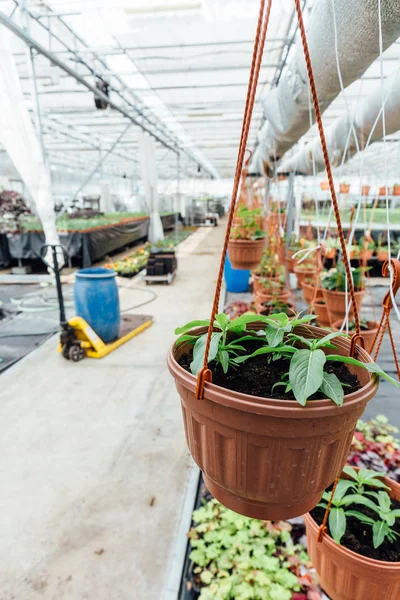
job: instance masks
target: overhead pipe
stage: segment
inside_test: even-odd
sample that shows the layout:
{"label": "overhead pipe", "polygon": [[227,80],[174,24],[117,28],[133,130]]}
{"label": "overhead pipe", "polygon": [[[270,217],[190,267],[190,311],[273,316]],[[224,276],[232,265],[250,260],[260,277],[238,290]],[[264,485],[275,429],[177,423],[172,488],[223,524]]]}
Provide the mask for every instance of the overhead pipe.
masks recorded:
{"label": "overhead pipe", "polygon": [[[279,85],[274,89],[264,94],[261,100],[263,106],[265,121],[258,135],[258,146],[254,154],[252,169],[265,171],[269,163],[281,158],[309,129],[309,95],[307,71],[301,42],[297,41],[295,52],[280,80]],[[363,75],[379,54],[378,28],[378,0],[334,0],[335,17],[337,32],[338,59],[341,66],[343,84],[345,88]],[[332,0],[316,0],[308,23],[307,36],[321,111],[325,111],[341,90],[336,61]],[[400,35],[400,3],[396,0],[381,0],[383,50],[387,49]]]}
{"label": "overhead pipe", "polygon": [[[367,97],[362,100],[353,113],[346,112],[332,123],[326,130],[326,137],[329,155],[333,166],[341,164],[345,150],[346,152],[345,160],[352,157],[358,148],[362,148],[367,139],[370,143],[381,139],[383,135],[382,108],[382,97],[384,98],[385,116],[385,130],[387,135],[398,131],[400,127],[400,67],[393,74],[385,79],[382,90],[380,82]],[[296,172],[304,175],[313,173],[313,161],[317,172],[323,170],[325,166],[319,138],[317,137],[288,159],[284,158],[279,167],[278,172]]]}

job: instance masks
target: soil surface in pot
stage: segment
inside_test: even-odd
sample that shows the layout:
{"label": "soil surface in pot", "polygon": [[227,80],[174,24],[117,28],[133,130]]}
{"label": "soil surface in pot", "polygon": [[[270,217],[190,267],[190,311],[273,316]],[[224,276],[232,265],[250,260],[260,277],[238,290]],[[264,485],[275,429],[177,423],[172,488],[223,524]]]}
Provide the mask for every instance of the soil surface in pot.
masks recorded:
{"label": "soil surface in pot", "polygon": [[[375,560],[390,562],[400,562],[400,519],[396,519],[396,523],[392,528],[399,536],[394,543],[385,540],[376,550],[373,545],[372,526],[362,524],[357,518],[351,517],[347,517],[347,526],[346,531],[341,540],[341,545],[356,553]],[[379,519],[377,513],[365,506],[353,504],[350,509],[356,510],[376,520]],[[325,512],[325,508],[315,507],[310,513],[318,525],[322,524]],[[400,509],[400,502],[392,499],[391,510]],[[372,487],[369,491],[376,491]]]}
{"label": "soil surface in pot", "polygon": [[[242,393],[261,397],[288,400],[296,400],[292,392],[284,393],[285,386],[277,386],[272,390],[273,385],[281,380],[282,376],[289,371],[290,360],[284,358],[269,362],[264,354],[253,358],[235,367],[230,367],[228,373],[224,373],[221,365],[215,365],[215,360],[209,364],[213,374],[213,383],[221,387]],[[346,393],[354,392],[362,387],[355,375],[350,372],[344,363],[335,363],[330,361],[325,364],[325,372],[336,374],[342,384],[346,384]],[[190,366],[193,356],[193,347],[187,354],[182,355],[178,362],[186,370],[190,372]],[[256,341],[240,342],[246,349],[246,353],[250,354],[263,345]],[[308,400],[318,400],[326,398],[323,393],[317,392],[311,396]]]}

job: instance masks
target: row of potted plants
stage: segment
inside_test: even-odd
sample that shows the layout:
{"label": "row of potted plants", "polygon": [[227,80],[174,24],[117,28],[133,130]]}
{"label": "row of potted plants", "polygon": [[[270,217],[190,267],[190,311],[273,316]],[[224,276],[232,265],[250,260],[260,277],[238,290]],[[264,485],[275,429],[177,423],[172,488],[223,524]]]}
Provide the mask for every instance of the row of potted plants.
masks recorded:
{"label": "row of potted plants", "polygon": [[[394,184],[392,188],[384,186],[379,187],[378,192],[378,196],[384,196],[389,195],[400,196],[400,184]],[[344,183],[339,183],[339,192],[342,194],[348,194],[351,188],[350,184]],[[361,196],[368,196],[370,191],[371,187],[370,185],[363,185],[361,189]],[[324,181],[320,183],[320,187],[322,191],[329,191],[329,181]],[[355,190],[359,191],[359,185]]]}

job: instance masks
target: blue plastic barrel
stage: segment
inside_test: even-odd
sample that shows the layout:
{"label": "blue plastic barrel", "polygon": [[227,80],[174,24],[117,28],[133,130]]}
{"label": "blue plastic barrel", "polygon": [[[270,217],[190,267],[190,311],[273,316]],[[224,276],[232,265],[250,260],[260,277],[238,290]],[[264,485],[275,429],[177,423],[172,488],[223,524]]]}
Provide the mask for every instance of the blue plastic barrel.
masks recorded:
{"label": "blue plastic barrel", "polygon": [[227,291],[230,292],[239,293],[248,291],[250,274],[250,270],[239,270],[232,268],[232,267],[227,254],[225,262],[224,273],[225,278]]}
{"label": "blue plastic barrel", "polygon": [[74,293],[75,307],[77,316],[82,317],[105,343],[115,340],[118,336],[120,324],[120,313],[118,289],[115,279],[116,273],[109,269],[97,267],[79,270],[76,274]]}

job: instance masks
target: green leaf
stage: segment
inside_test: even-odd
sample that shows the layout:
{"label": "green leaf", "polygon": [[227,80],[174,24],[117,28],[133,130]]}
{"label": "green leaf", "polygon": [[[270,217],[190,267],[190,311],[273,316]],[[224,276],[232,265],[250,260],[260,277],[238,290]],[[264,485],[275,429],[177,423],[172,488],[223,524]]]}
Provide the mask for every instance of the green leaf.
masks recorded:
{"label": "green leaf", "polygon": [[214,577],[210,570],[205,570],[200,573],[200,579],[205,585],[209,585],[213,579]]}
{"label": "green leaf", "polygon": [[375,522],[372,528],[373,536],[373,544],[375,549],[377,549],[383,542],[388,532],[388,524],[383,521],[378,521],[376,522]]}
{"label": "green leaf", "polygon": [[316,346],[318,348],[322,347],[328,342],[332,339],[337,338],[335,337],[346,335],[340,332],[333,332],[329,334],[318,340]]}
{"label": "green leaf", "polygon": [[259,355],[265,354],[278,353],[282,354],[287,352],[292,353],[298,352],[296,349],[290,346],[281,346],[275,347],[265,346],[267,347],[260,348],[249,355],[237,357],[238,358],[233,359],[233,363],[239,364],[244,362],[249,359]]}
{"label": "green leaf", "polygon": [[337,376],[333,373],[323,372],[323,378],[322,383],[320,387],[320,391],[335,402],[339,406],[343,406],[344,396],[344,392],[341,384]]}
{"label": "green leaf", "polygon": [[351,477],[356,481],[358,480],[358,475],[356,470],[352,467],[346,465],[342,471]]}
{"label": "green leaf", "polygon": [[297,326],[302,324],[307,323],[315,319],[316,319],[316,315],[307,314],[300,318],[298,318],[296,317],[291,320],[292,326],[293,328]]}
{"label": "green leaf", "polygon": [[332,536],[336,543],[340,544],[341,539],[346,531],[346,517],[345,512],[342,508],[332,507],[329,516],[329,529]]}
{"label": "green leaf", "polygon": [[362,522],[366,524],[368,524],[372,525],[376,522],[372,518],[358,511],[354,510],[346,510],[345,512],[346,516],[351,516],[356,518]]}
{"label": "green leaf", "polygon": [[183,334],[185,335],[181,335],[177,340],[176,339],[175,346],[178,346],[179,344],[187,341],[193,343],[200,337],[198,336],[191,335],[187,334]]}
{"label": "green leaf", "polygon": [[390,497],[388,493],[383,491],[379,491],[378,494],[378,498],[380,509],[385,513],[389,512],[390,510],[391,505],[391,501]]}
{"label": "green leaf", "polygon": [[354,365],[363,368],[367,370],[371,373],[376,374],[384,378],[395,386],[395,387],[400,388],[400,381],[396,380],[389,375],[384,372],[377,364],[372,362],[364,363],[354,358],[340,355],[327,355],[327,360],[331,360],[345,363]]}
{"label": "green leaf", "polygon": [[[207,338],[207,334],[203,334],[197,341],[193,349],[193,359],[190,365],[190,369],[193,375],[197,375],[199,371],[203,366],[206,343]],[[210,348],[208,358],[208,362],[211,362],[216,356],[218,351],[218,347],[220,340],[222,336],[222,332],[213,332],[211,340]]]}
{"label": "green leaf", "polygon": [[223,330],[225,330],[230,321],[230,316],[224,313],[221,313],[215,316],[215,324],[218,326]]}
{"label": "green leaf", "polygon": [[310,340],[302,336],[295,334],[291,333],[288,337],[291,339],[299,341],[311,349],[312,344],[312,340]]}
{"label": "green leaf", "polygon": [[355,485],[353,481],[352,480],[348,480],[340,479],[336,487],[333,502],[339,504],[342,499],[345,495],[347,491]]}
{"label": "green leaf", "polygon": [[209,318],[208,320],[196,320],[192,321],[181,327],[175,329],[175,335],[179,335],[185,333],[191,329],[195,327],[201,327],[205,326],[209,327],[210,322]]}
{"label": "green leaf", "polygon": [[274,347],[278,346],[283,340],[284,334],[285,333],[284,328],[276,328],[270,325],[267,325],[266,330],[265,329],[266,336],[269,346]]}
{"label": "green leaf", "polygon": [[[239,330],[243,331],[247,330],[245,326],[249,323],[268,323],[271,321],[271,317],[266,316],[262,315],[250,314],[244,314],[232,320],[229,324],[227,328],[231,331],[232,330],[239,331]],[[273,316],[276,317],[276,315]],[[287,315],[284,316],[287,317]]]}
{"label": "green leaf", "polygon": [[323,378],[323,367],[325,363],[325,355],[323,351],[318,349],[313,351],[306,349],[296,351],[291,360],[289,371],[289,380],[292,386],[293,392],[296,399],[300,404],[304,406],[308,398],[320,388]]}
{"label": "green leaf", "polygon": [[347,496],[342,500],[342,505],[347,506],[353,504],[358,504],[363,505],[368,507],[376,512],[379,512],[379,507],[371,500],[359,494],[351,494]]}
{"label": "green leaf", "polygon": [[221,351],[219,354],[219,359],[221,363],[221,365],[225,374],[228,372],[229,364],[229,353],[226,351]]}

